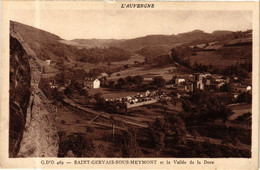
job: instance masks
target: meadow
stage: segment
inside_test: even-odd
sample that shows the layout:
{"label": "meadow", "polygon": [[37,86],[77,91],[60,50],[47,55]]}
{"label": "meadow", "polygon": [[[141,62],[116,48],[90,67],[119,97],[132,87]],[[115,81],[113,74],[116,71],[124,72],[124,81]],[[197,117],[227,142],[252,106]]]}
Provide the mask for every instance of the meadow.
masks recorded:
{"label": "meadow", "polygon": [[209,65],[216,66],[214,67],[221,68],[225,68],[226,66],[235,65],[237,64],[235,63],[243,63],[249,60],[249,59],[242,58],[238,57],[234,58],[235,57],[226,57],[224,58],[221,54],[214,51],[199,51],[201,52],[196,52],[198,53],[194,56],[190,57],[190,62],[192,66],[195,62],[196,63],[208,66]]}

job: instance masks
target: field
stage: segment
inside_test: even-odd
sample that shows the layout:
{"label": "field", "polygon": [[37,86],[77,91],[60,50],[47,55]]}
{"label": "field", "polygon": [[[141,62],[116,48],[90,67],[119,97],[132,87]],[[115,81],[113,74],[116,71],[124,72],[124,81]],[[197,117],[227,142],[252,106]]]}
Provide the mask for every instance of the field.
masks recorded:
{"label": "field", "polygon": [[205,52],[197,52],[197,55],[190,57],[190,61],[192,66],[196,61],[199,64],[206,65],[210,65],[215,66],[219,68],[223,68],[230,65],[234,65],[238,62],[239,63],[243,63],[247,61],[248,61],[248,59],[234,58],[223,58],[222,55],[215,52],[209,51]]}
{"label": "field", "polygon": [[[95,157],[122,157],[120,150],[121,149],[120,142],[117,138],[120,135],[122,135],[122,131],[117,129],[114,130],[115,140],[118,140],[116,141],[112,141],[112,128],[104,127],[96,125],[93,124],[89,122],[93,117],[93,115],[87,115],[87,113],[84,113],[85,115],[84,119],[82,116],[76,116],[77,112],[76,110],[72,110],[69,108],[65,106],[61,106],[59,107],[58,108],[57,123],[58,133],[61,134],[65,132],[61,138],[60,137],[61,142],[65,136],[80,134],[83,134],[92,139],[93,143],[94,143],[94,147],[99,148],[97,149],[96,150]],[[66,123],[61,123],[62,119]],[[117,142],[117,146],[114,145]],[[101,151],[100,148],[101,148],[103,149]]]}
{"label": "field", "polygon": [[106,99],[111,99],[123,97],[127,96],[136,95],[138,92],[127,91],[114,89],[103,88],[100,88],[96,89],[89,89],[88,92],[90,95],[93,95],[97,93],[103,94],[101,95]]}
{"label": "field", "polygon": [[128,76],[133,76],[140,75],[145,78],[153,78],[157,76],[162,76],[165,80],[169,81],[168,80],[172,79],[173,75],[183,74],[180,67],[176,66],[157,67],[153,67],[147,66],[148,67],[143,66],[140,66],[136,67],[132,67],[122,71],[114,73],[107,79],[110,80],[114,80],[114,81],[120,78],[124,78]]}
{"label": "field", "polygon": [[130,65],[135,64],[135,61],[140,62],[140,63],[145,61],[145,57],[141,55],[137,54],[133,54],[135,55],[132,55],[130,59],[125,61],[113,62],[111,62],[111,64],[116,65],[124,65],[129,64]]}
{"label": "field", "polygon": [[80,49],[85,48],[93,48],[96,46],[87,45],[78,43],[73,41],[65,40],[61,40],[58,42],[60,42],[67,45],[75,46]]}

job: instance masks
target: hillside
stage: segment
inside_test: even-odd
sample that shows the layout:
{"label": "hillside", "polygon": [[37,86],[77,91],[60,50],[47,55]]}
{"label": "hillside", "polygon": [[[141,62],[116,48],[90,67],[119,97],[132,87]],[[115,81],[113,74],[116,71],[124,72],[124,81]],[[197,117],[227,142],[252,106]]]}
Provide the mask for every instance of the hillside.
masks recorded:
{"label": "hillside", "polygon": [[229,31],[219,30],[212,33],[206,33],[200,30],[194,30],[194,31],[183,33],[176,35],[147,35],[147,36],[130,39],[75,39],[70,41],[66,40],[59,41],[65,44],[74,46],[81,49],[81,48],[106,47],[115,47],[140,54],[149,59],[153,59],[158,56],[166,54],[171,50],[171,48],[182,46],[195,45],[201,43],[208,43],[216,41],[220,41],[229,39],[233,36],[233,32]]}
{"label": "hillside", "polygon": [[94,39],[90,41],[86,40],[86,41],[90,43],[90,49],[86,49],[84,44],[82,48],[78,49],[78,43],[82,44],[85,40],[78,40],[70,41],[61,39],[60,37],[45,31],[29,26],[14,21],[10,21],[10,30],[15,33],[19,33],[25,44],[27,44],[33,52],[33,55],[40,59],[44,61],[50,59],[55,62],[68,61],[74,60],[75,61],[80,61],[93,63],[104,62],[109,62],[127,60],[130,58],[129,53],[128,53],[121,49],[115,48],[96,48],[96,45],[103,43],[108,43],[113,40],[98,40]]}
{"label": "hillside", "polygon": [[233,31],[223,30],[215,30],[217,31],[213,31],[212,34],[215,35],[225,35],[233,33],[231,32]]}
{"label": "hillside", "polygon": [[164,45],[158,45],[156,46],[147,46],[141,49],[136,51],[136,53],[141,54],[139,55],[145,56],[148,62],[150,62],[157,58],[158,56],[169,53],[174,46],[166,45],[162,46]]}
{"label": "hillside", "polygon": [[186,65],[186,67],[189,62],[189,67],[192,67],[197,64],[202,65],[209,68],[210,67],[215,69],[212,70],[218,70],[220,71],[228,66],[235,65],[238,63],[244,63],[248,64],[252,63],[252,30],[242,32],[242,31],[235,32],[223,31],[216,31],[211,34],[218,34],[218,39],[214,39],[214,42],[200,41],[196,40],[199,44],[194,44],[191,46],[185,46],[178,48],[173,49],[174,52],[172,56],[178,62]]}
{"label": "hillside", "polygon": [[178,41],[175,37],[174,35],[148,35],[146,36],[137,38],[121,41],[116,41],[109,44],[110,46],[114,46],[128,50],[135,51],[148,46],[163,45],[173,45],[176,43],[178,43]]}
{"label": "hillside", "polygon": [[133,50],[135,51],[140,50],[149,46],[158,46],[156,45],[163,46],[175,46],[192,44],[205,43],[222,40],[222,39],[226,39],[232,36],[232,32],[230,31],[216,31],[212,33],[206,33],[200,30],[195,30],[190,32],[182,33],[175,35],[150,35],[142,37],[131,39],[118,41],[114,41],[109,44],[110,46],[114,46],[125,49],[129,50]]}
{"label": "hillside", "polygon": [[109,44],[117,41],[118,42],[122,41],[124,40],[110,39],[96,39],[92,38],[94,39],[75,39],[71,41],[74,42],[75,42],[81,45],[87,45],[91,47],[109,47]]}
{"label": "hillside", "polygon": [[[252,30],[241,32],[242,31],[235,32],[224,30],[217,30],[211,33],[207,33],[200,30],[195,30],[190,32],[182,33],[175,35],[147,35],[147,36],[130,39],[83,39],[65,40],[55,35],[48,32],[19,23],[11,21],[10,24],[10,28],[15,32],[19,32],[19,33],[26,43],[32,50],[35,56],[42,60],[50,59],[54,61],[66,61],[70,62],[72,61],[93,63],[108,62],[116,62],[129,60],[131,55],[129,52],[136,53],[145,57],[147,61],[156,62],[158,61],[157,57],[168,54],[172,48],[184,48],[197,46],[198,48],[205,47],[205,49],[200,49],[200,51],[215,51],[216,55],[222,57],[232,59],[237,53],[242,58],[250,58],[252,52],[250,52],[251,40],[245,37],[252,35]],[[195,58],[203,59],[203,56],[208,56],[208,52],[194,52],[197,56],[192,59],[192,61],[199,61]],[[242,51],[236,46],[239,44],[246,47],[246,49]],[[214,58],[209,61],[214,63]],[[183,59],[188,58],[184,54]],[[220,60],[218,56],[216,60]]]}

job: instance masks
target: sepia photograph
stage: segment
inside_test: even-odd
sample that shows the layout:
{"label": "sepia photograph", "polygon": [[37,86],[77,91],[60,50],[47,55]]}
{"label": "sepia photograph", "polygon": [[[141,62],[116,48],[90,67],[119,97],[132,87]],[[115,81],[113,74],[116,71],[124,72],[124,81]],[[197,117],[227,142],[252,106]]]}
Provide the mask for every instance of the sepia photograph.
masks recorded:
{"label": "sepia photograph", "polygon": [[[135,3],[120,2],[113,10],[103,5],[103,9],[78,9],[72,8],[68,10],[58,9],[21,9],[11,10],[8,24],[9,50],[6,57],[8,61],[9,83],[7,107],[9,111],[8,128],[8,158],[122,158],[165,158],[252,158],[252,116],[259,113],[253,111],[252,101],[254,97],[253,88],[253,49],[254,31],[253,22],[253,10],[209,10],[205,9],[171,10],[156,9],[156,3],[149,2]],[[184,164],[181,160],[178,164]]]}

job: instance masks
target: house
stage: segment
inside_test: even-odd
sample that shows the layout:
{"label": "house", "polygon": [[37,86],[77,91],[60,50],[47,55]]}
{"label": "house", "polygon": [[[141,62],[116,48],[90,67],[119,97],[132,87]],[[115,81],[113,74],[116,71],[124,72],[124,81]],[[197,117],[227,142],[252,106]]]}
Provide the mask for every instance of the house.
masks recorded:
{"label": "house", "polygon": [[214,78],[210,77],[212,76],[208,76],[203,79],[203,84],[204,82],[205,87],[209,87],[211,83],[215,81]]}
{"label": "house", "polygon": [[233,93],[234,100],[235,99],[237,99],[239,95],[239,93]]}
{"label": "house", "polygon": [[149,96],[151,93],[148,89],[145,93],[145,96]]}
{"label": "house", "polygon": [[181,82],[185,82],[186,81],[185,77],[176,77],[175,80],[175,84],[180,84]]}
{"label": "house", "polygon": [[91,89],[94,88],[92,89],[100,88],[100,81],[97,79],[92,80],[94,79],[86,79],[84,82],[84,86]]}
{"label": "house", "polygon": [[53,84],[49,86],[51,87],[49,88],[54,89],[59,88],[59,86],[55,84]]}
{"label": "house", "polygon": [[45,62],[47,63],[45,64],[49,66],[51,62],[51,60],[46,60]]}
{"label": "house", "polygon": [[188,82],[181,82],[178,86],[177,84],[177,89],[178,91],[193,92],[193,83],[190,81],[186,81]]}
{"label": "house", "polygon": [[143,81],[144,79],[144,82],[148,82],[146,83],[151,82],[153,81],[153,78],[149,77],[144,77]]}
{"label": "house", "polygon": [[237,84],[232,84],[231,86],[231,90],[234,92],[239,92],[239,93],[251,91],[252,89],[253,88],[249,85]]}
{"label": "house", "polygon": [[203,78],[203,82],[205,87],[212,89],[221,89],[219,88],[225,84],[228,84],[229,83],[229,79],[228,77],[224,77],[219,75],[207,75],[207,76]]}
{"label": "house", "polygon": [[191,81],[187,81],[185,84],[185,91],[188,92],[193,92],[193,83]]}
{"label": "house", "polygon": [[195,80],[194,84],[195,88],[202,90],[204,90],[203,75],[199,73],[195,73],[194,76],[195,76]]}

